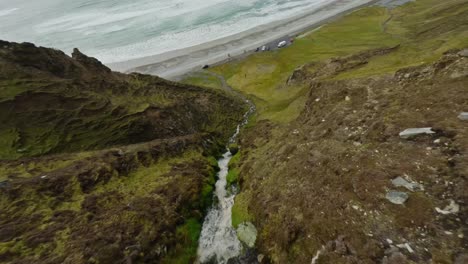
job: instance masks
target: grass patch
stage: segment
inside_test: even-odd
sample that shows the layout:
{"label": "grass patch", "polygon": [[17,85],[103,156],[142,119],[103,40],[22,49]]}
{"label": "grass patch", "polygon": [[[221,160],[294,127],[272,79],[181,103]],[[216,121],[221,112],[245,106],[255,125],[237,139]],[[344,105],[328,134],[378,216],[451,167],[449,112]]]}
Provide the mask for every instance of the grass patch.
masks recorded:
{"label": "grass patch", "polygon": [[189,218],[185,224],[177,228],[176,235],[178,239],[179,243],[177,245],[176,249],[165,258],[161,263],[174,264],[180,264],[191,263],[195,260],[197,252],[198,242],[201,233],[202,225],[199,220],[193,218]]}
{"label": "grass patch", "polygon": [[196,72],[187,76],[181,80],[182,83],[199,86],[208,88],[221,89],[222,89],[223,85],[220,79],[208,73],[202,72]]}
{"label": "grass patch", "polygon": [[385,46],[392,46],[400,42],[382,31],[381,25],[389,16],[387,9],[379,7],[370,7],[352,13],[336,22],[326,25],[311,34],[296,40],[294,44],[287,48],[277,51],[255,54],[244,60],[232,62],[209,69],[224,76],[233,88],[251,96],[257,105],[261,119],[269,119],[280,122],[287,122],[294,118],[302,110],[304,93],[308,90],[300,86],[286,85],[287,79],[296,68],[306,63],[323,60],[335,56],[340,56],[373,48]]}

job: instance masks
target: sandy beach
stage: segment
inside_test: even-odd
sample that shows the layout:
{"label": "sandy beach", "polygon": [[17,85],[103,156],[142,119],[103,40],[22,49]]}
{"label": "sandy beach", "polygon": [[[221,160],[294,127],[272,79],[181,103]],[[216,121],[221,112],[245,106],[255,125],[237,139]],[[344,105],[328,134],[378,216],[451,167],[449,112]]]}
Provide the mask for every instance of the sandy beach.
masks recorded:
{"label": "sandy beach", "polygon": [[289,40],[289,38],[322,25],[342,15],[369,4],[376,2],[372,0],[335,0],[321,7],[311,10],[306,10],[301,14],[292,18],[287,19],[254,28],[235,35],[187,48],[147,57],[122,62],[107,64],[110,68],[116,71],[127,72],[135,72],[156,75],[166,78],[173,79],[186,73],[197,69],[201,69],[204,65],[211,65],[222,62],[235,57],[245,55],[264,45],[274,48],[281,40]]}

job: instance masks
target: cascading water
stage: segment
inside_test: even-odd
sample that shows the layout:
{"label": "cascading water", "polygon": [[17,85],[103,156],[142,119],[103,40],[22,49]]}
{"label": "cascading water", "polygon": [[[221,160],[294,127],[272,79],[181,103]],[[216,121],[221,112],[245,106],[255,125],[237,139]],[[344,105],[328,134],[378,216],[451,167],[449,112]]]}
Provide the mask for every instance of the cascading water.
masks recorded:
{"label": "cascading water", "polygon": [[[228,147],[227,150],[218,162],[220,170],[218,174],[218,180],[216,183],[214,196],[216,196],[215,203],[209,211],[205,219],[199,241],[198,254],[198,262],[203,263],[210,262],[214,262],[222,264],[227,263],[229,259],[237,257],[242,253],[243,246],[237,237],[236,232],[232,225],[232,209],[236,192],[234,188],[228,191],[226,188],[227,184],[227,175],[229,170],[228,166],[232,156],[231,152]],[[247,124],[248,118],[255,110],[255,107],[248,101],[251,107],[244,117],[244,121],[238,126],[236,132],[230,139],[230,143],[235,142],[241,127]]]}

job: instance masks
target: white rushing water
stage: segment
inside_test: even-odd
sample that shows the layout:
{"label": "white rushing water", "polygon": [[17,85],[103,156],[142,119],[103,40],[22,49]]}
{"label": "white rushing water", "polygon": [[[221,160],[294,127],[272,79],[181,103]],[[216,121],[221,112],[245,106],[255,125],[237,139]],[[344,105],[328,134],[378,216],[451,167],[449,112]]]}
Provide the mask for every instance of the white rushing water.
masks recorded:
{"label": "white rushing water", "polygon": [[218,162],[220,170],[218,174],[219,179],[216,183],[215,194],[219,202],[210,209],[205,219],[199,242],[198,254],[200,263],[204,263],[214,259],[218,263],[227,263],[228,260],[239,255],[242,250],[242,245],[237,237],[236,232],[232,226],[232,213],[231,211],[234,203],[235,193],[228,193],[226,188],[227,182],[226,177],[228,173],[228,164],[232,157],[232,153],[228,150]]}
{"label": "white rushing water", "polygon": [[[243,247],[237,236],[236,231],[232,225],[232,208],[234,204],[234,199],[237,191],[234,189],[227,191],[227,177],[229,170],[229,163],[232,158],[232,152],[227,147],[227,151],[223,154],[222,158],[218,160],[219,171],[214,194],[217,199],[212,207],[205,218],[199,241],[198,254],[198,262],[202,263],[215,261],[217,263],[222,264],[227,263],[229,259],[237,257],[242,253]],[[244,116],[243,122],[238,125],[234,134],[229,141],[229,143],[234,143],[240,131],[240,128],[247,124],[249,116],[255,111],[255,107],[250,101],[246,100],[250,107],[248,111]]]}

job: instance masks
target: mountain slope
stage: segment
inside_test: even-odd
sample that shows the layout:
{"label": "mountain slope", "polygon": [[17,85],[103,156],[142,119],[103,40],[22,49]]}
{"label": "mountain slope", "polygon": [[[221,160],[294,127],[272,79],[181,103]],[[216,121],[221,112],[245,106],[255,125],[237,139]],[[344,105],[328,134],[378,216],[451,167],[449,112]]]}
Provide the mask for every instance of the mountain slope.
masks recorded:
{"label": "mountain slope", "polygon": [[225,118],[232,108],[242,112],[243,105],[219,92],[169,82],[159,78],[136,74],[126,75],[112,72],[95,59],[87,57],[75,49],[72,59],[59,51],[35,47],[31,44],[20,44],[0,42],[0,133],[4,136],[0,142],[0,158],[6,159],[54,153],[99,149],[104,147],[149,141],[154,139],[185,135],[204,131],[219,133],[225,138],[233,129],[235,116],[230,120]]}
{"label": "mountain slope", "polygon": [[[468,186],[467,175],[468,125],[459,116],[461,112],[468,112],[468,60],[468,4],[466,0],[419,0],[415,1],[381,1],[376,5],[363,8],[297,37],[291,46],[277,51],[256,53],[244,58],[208,69],[217,75],[221,75],[230,86],[250,97],[259,111],[241,135],[240,150],[231,165],[232,179],[241,187],[233,208],[233,225],[251,221],[259,229],[256,245],[262,263],[464,263],[468,260],[467,223]],[[407,129],[431,127],[434,133],[409,139],[400,138],[399,133]],[[219,88],[219,82],[210,79],[201,72],[184,80]],[[387,196],[394,201],[395,195],[408,199],[402,204],[393,204]],[[396,7],[381,6],[383,2],[406,3]]]}
{"label": "mountain slope", "polygon": [[70,58],[60,51],[39,47],[26,43],[20,44],[0,41],[0,205],[0,263],[186,263],[194,260],[204,211],[210,205],[217,166],[215,158],[242,119],[247,107],[242,100],[218,91],[170,82],[157,77],[137,74],[126,75],[112,72],[95,59],[86,56],[75,50]]}

